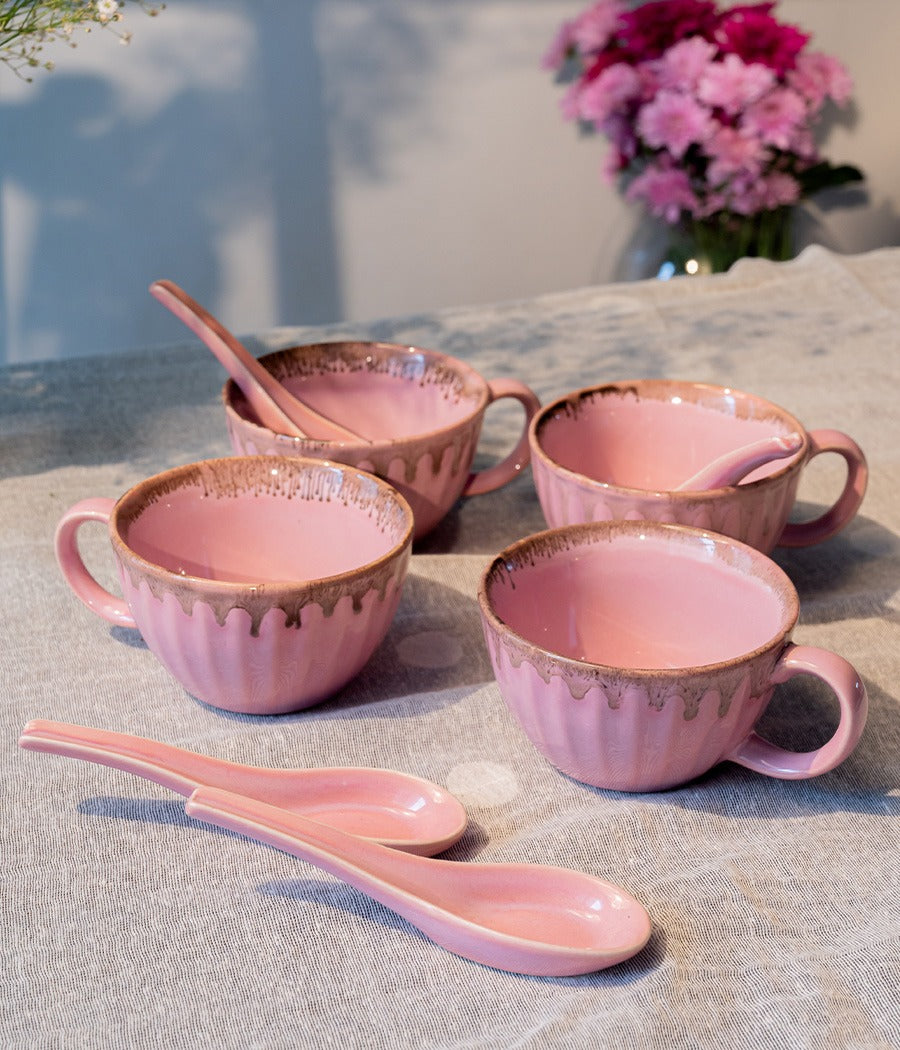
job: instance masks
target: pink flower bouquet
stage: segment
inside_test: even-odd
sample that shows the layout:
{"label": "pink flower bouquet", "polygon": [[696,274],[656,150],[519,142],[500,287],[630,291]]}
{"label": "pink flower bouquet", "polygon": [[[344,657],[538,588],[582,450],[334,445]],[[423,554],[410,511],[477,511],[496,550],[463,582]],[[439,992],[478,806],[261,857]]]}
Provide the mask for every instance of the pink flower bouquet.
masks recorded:
{"label": "pink flower bouquet", "polygon": [[604,174],[611,181],[621,178],[627,200],[639,201],[670,225],[691,226],[697,238],[705,234],[714,269],[724,269],[744,253],[784,259],[792,255],[788,222],[794,204],[822,189],[863,179],[861,171],[849,165],[834,166],[819,156],[812,130],[826,104],[847,105],[852,91],[852,79],[838,59],[807,48],[810,37],[795,26],[779,22],[773,17],[774,1],[720,8],[714,0],[653,0],[631,9],[623,0],[599,0],[561,28],[543,63],[569,85],[562,103],[564,116],[606,136],[611,145]]}

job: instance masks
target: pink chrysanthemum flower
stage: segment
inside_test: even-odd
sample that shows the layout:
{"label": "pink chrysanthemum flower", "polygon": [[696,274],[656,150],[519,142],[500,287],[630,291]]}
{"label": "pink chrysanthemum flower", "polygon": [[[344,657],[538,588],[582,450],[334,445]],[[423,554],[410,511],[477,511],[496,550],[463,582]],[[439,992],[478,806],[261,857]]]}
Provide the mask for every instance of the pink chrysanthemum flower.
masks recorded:
{"label": "pink chrysanthemum flower", "polygon": [[682,210],[693,212],[698,206],[698,201],[691,188],[687,174],[682,169],[649,167],[632,181],[626,192],[626,199],[633,201],[642,200],[653,214],[664,219],[671,224],[677,222]]}
{"label": "pink chrysanthemum flower", "polygon": [[806,107],[802,97],[793,89],[776,87],[748,107],[740,119],[740,126],[747,132],[758,135],[765,143],[787,151],[794,137],[806,118]]}
{"label": "pink chrysanthemum flower", "polygon": [[588,54],[602,50],[609,43],[615,32],[620,15],[626,10],[625,5],[618,0],[600,0],[577,17],[572,27],[572,35],[575,43],[582,53]]}
{"label": "pink chrysanthemum flower", "polygon": [[729,205],[729,200],[725,192],[713,190],[705,192],[697,207],[693,212],[693,217],[699,219],[707,218],[722,210],[727,209]]}
{"label": "pink chrysanthemum flower", "polygon": [[787,83],[805,97],[811,108],[816,111],[828,97],[839,105],[844,105],[850,99],[853,85],[849,74],[843,64],[834,57],[818,52],[808,52],[798,56],[796,68],[787,75]]}
{"label": "pink chrysanthemum flower", "polygon": [[762,179],[762,200],[764,208],[769,209],[796,204],[800,197],[800,186],[797,180],[790,174],[783,172],[774,172]]}
{"label": "pink chrysanthemum flower", "polygon": [[661,90],[654,99],[641,109],[637,121],[637,129],[640,136],[650,147],[667,149],[675,159],[680,159],[692,144],[703,142],[713,130],[709,110],[691,97],[671,90]]}
{"label": "pink chrysanthemum flower", "polygon": [[641,82],[633,67],[624,63],[617,63],[604,70],[599,76],[584,87],[578,98],[578,110],[580,118],[600,125],[630,101],[640,96]]}
{"label": "pink chrysanthemum flower", "polygon": [[719,127],[705,144],[705,150],[711,161],[707,171],[707,180],[713,186],[718,186],[739,173],[756,177],[761,172],[768,153],[758,137],[729,126]]}
{"label": "pink chrysanthemum flower", "polygon": [[752,215],[760,210],[760,193],[755,181],[749,183],[736,181],[730,186],[727,209],[739,215]]}
{"label": "pink chrysanthemum flower", "polygon": [[818,162],[819,156],[813,133],[810,128],[805,126],[797,129],[791,143],[791,150],[800,160],[809,164]]}
{"label": "pink chrysanthemum flower", "polygon": [[800,186],[796,179],[784,172],[776,172],[767,176],[763,176],[743,186],[738,184],[730,203],[731,210],[739,214],[750,215],[784,206],[795,204],[800,199]]}
{"label": "pink chrysanthemum flower", "polygon": [[742,111],[745,107],[758,99],[775,84],[775,75],[771,69],[758,63],[745,63],[737,55],[729,54],[721,61],[708,64],[699,81],[697,91],[700,100],[710,106],[721,109],[730,116]]}
{"label": "pink chrysanthemum flower", "polygon": [[654,65],[660,87],[687,92],[694,92],[712,62],[717,50],[714,45],[700,37],[692,37],[675,43]]}

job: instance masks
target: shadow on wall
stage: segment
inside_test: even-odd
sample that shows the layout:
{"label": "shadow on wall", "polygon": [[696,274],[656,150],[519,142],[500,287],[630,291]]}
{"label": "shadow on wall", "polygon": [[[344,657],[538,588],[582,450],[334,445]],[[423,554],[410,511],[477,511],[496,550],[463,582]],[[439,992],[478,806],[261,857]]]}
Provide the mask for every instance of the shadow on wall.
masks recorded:
{"label": "shadow on wall", "polygon": [[0,98],[3,270],[0,274],[1,361],[25,361],[129,348],[183,338],[184,332],[145,292],[150,281],[162,275],[177,280],[231,323],[258,328],[291,317],[320,323],[340,315],[325,116],[314,38],[315,4],[285,5],[277,20],[255,5],[172,4],[161,18],[132,23],[135,39],[127,49],[98,38],[57,56],[57,71],[37,73],[31,85],[20,84],[4,67]]}
{"label": "shadow on wall", "polygon": [[238,333],[283,324],[323,324],[344,317],[334,195],[336,164],[371,182],[389,179],[403,142],[428,133],[422,79],[440,61],[433,45],[453,39],[454,14],[440,11],[428,19],[443,30],[423,35],[415,19],[387,3],[283,4],[275,15],[268,5],[179,0],[155,20],[130,13],[131,46],[121,49],[101,33],[58,55],[55,72],[38,72],[27,86],[0,68],[0,123],[4,160],[0,170],[0,365],[123,350],[181,340],[186,332],[146,294],[149,282],[164,275],[180,283]]}
{"label": "shadow on wall", "polygon": [[[8,360],[61,356],[73,350],[88,352],[93,348],[79,342],[94,333],[98,341],[127,328],[134,300],[145,284],[141,256],[149,254],[161,263],[169,257],[180,272],[205,275],[197,295],[210,295],[219,278],[211,249],[209,210],[194,206],[198,189],[209,199],[226,189],[204,163],[202,142],[188,149],[179,129],[209,117],[196,92],[182,93],[151,119],[129,119],[121,113],[112,84],[96,75],[55,73],[35,82],[28,102],[3,113],[8,149],[4,174],[4,239],[11,243],[2,285]],[[182,204],[166,197],[166,184],[178,184]]]}
{"label": "shadow on wall", "polygon": [[371,182],[390,180],[400,162],[405,144],[434,134],[427,95],[428,78],[434,77],[443,57],[438,51],[458,44],[465,33],[465,16],[456,0],[439,6],[423,15],[382,0],[361,2],[331,3],[323,6],[321,52],[325,66],[327,117],[336,166],[345,167]]}

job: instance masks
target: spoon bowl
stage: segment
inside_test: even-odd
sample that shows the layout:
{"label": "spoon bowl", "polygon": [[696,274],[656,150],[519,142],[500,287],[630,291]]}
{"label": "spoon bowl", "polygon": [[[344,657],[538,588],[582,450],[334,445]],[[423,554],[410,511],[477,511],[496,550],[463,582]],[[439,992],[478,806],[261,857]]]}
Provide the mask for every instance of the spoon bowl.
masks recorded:
{"label": "spoon bowl", "polygon": [[568,976],[597,971],[628,959],[645,947],[652,929],[646,909],[624,889],[592,876],[568,869],[532,864],[459,863],[396,852],[246,797],[211,788],[198,788],[185,804],[188,816],[247,836],[298,857],[339,878],[396,912],[441,946],[467,959],[508,972],[541,976]]}
{"label": "spoon bowl", "polygon": [[200,785],[222,788],[316,820],[351,834],[371,839],[393,848],[429,856],[451,847],[464,833],[468,819],[463,805],[443,788],[417,777],[390,770],[354,767],[295,769],[274,769],[238,764],[136,736],[46,720],[32,720],[25,726],[18,743],[23,749],[81,759],[134,774],[188,797]]}

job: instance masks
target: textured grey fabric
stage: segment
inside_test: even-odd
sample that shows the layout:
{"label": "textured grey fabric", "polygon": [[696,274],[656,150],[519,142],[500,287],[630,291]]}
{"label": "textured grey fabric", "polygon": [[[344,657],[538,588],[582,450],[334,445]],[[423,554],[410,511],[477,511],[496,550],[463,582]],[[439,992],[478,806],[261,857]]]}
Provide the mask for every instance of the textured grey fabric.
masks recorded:
{"label": "textured grey fabric", "polygon": [[[529,471],[503,491],[466,500],[416,550],[402,605],[387,640],[364,671],[334,699],[304,713],[269,719],[227,715],[191,699],[170,679],[136,635],[96,619],[70,594],[53,561],[52,534],[62,510],[82,496],[119,494],[137,479],[174,464],[229,452],[219,400],[222,370],[195,344],[103,359],[10,368],[0,373],[0,844],[0,1043],[3,1047],[428,1048],[520,1047],[783,1048],[886,1050],[900,1046],[900,451],[897,398],[900,363],[900,249],[846,259],[812,248],[790,265],[744,261],[728,276],[597,288],[344,329],[284,329],[257,338],[254,350],[341,335],[419,343],[465,358],[489,378],[514,374],[544,399],[604,379],[665,376],[724,382],[761,394],[793,410],[809,428],[843,428],[865,448],[873,474],[861,515],[844,533],[815,549],[775,553],[801,592],[802,614],[795,640],[836,649],[859,668],[871,696],[870,722],[855,753],[840,769],[810,782],[780,782],[725,764],[683,789],[638,797],[592,789],[561,776],[539,757],[507,713],[491,675],[474,597],[479,575],[492,552],[543,525]],[[497,972],[449,955],[380,906],[292,857],[188,820],[179,797],[123,773],[17,749],[19,729],[34,716],[133,732],[225,758],[278,766],[346,764],[394,767],[447,784],[469,808],[471,827],[450,858],[555,863],[602,875],[626,886],[646,904],[655,925],[652,940],[640,956],[606,972],[570,979],[535,979]],[[766,733],[793,747],[812,746],[826,734],[834,714],[828,696],[800,679],[781,688],[766,719]],[[520,422],[516,408],[489,410],[480,456],[486,463],[504,452]],[[840,479],[822,464],[802,484],[803,503],[825,504]],[[84,530],[86,556],[100,575],[112,571],[100,527]]]}

